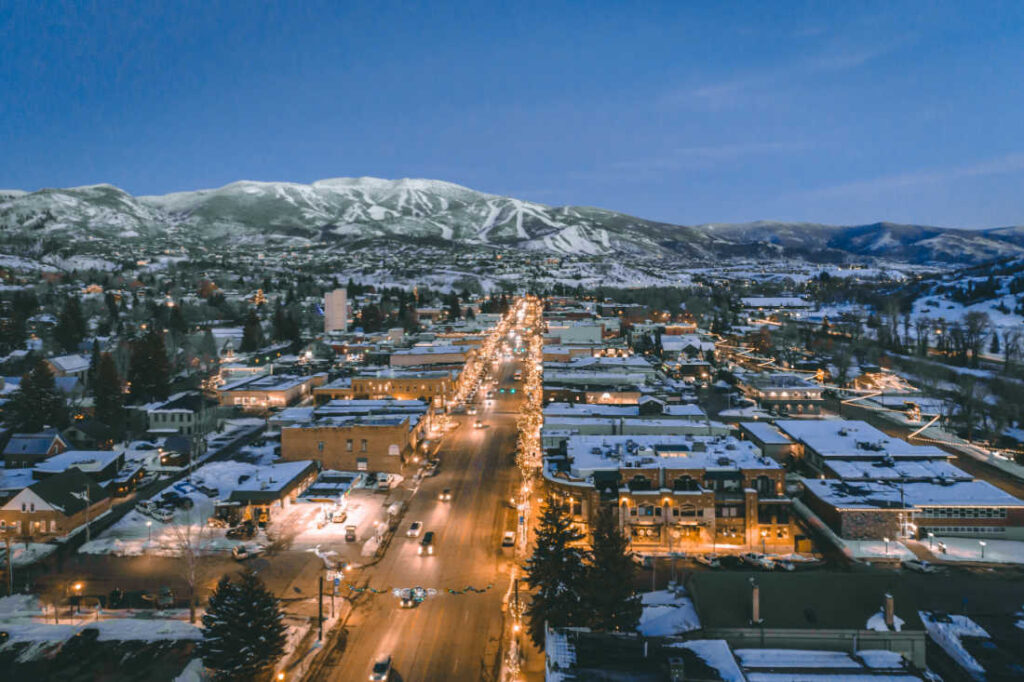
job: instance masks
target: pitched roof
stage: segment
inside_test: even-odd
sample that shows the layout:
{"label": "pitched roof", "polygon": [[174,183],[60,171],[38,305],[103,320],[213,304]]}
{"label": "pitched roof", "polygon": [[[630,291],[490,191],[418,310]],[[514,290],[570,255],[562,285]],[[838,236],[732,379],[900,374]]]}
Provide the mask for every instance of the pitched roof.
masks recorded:
{"label": "pitched roof", "polygon": [[59,371],[67,373],[71,373],[87,371],[90,365],[90,360],[82,355],[73,354],[71,355],[59,356],[50,358],[49,361]]}
{"label": "pitched roof", "polygon": [[12,435],[3,451],[4,455],[24,454],[33,455],[42,455],[47,453],[56,438],[64,442],[55,429],[36,433],[20,433]]}
{"label": "pitched roof", "polygon": [[86,508],[89,503],[93,504],[108,497],[108,493],[90,477],[76,468],[72,468],[38,482],[29,487],[34,493],[67,516],[71,516]]}

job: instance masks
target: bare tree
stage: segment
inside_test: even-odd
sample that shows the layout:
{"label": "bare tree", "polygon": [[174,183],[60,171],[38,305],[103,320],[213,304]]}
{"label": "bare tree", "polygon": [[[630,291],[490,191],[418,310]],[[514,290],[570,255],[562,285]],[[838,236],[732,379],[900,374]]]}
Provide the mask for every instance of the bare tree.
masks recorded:
{"label": "bare tree", "polygon": [[918,317],[914,319],[913,325],[915,332],[915,340],[917,348],[917,353],[922,356],[926,356],[928,351],[929,341],[929,331],[934,323],[930,319],[923,317]]}
{"label": "bare tree", "polygon": [[1004,373],[1009,373],[1015,358],[1019,358],[1021,350],[1022,334],[1021,329],[1014,329],[1005,333],[1003,339],[1004,363]]}
{"label": "bare tree", "polygon": [[190,619],[190,623],[196,623],[197,587],[202,578],[204,565],[209,556],[211,539],[211,528],[200,519],[199,525],[193,524],[192,512],[188,511],[186,523],[173,525],[174,549],[181,561],[183,574],[187,585]]}
{"label": "bare tree", "polygon": [[971,311],[966,314],[964,318],[964,339],[966,348],[970,353],[970,366],[978,366],[978,359],[985,340],[991,325],[990,319],[987,313],[976,311]]}

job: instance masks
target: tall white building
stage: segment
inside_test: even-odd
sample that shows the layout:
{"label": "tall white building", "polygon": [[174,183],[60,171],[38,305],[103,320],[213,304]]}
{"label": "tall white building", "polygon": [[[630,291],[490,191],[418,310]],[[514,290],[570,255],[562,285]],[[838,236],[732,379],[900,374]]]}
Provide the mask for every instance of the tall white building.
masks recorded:
{"label": "tall white building", "polygon": [[325,332],[340,331],[346,331],[348,322],[347,317],[347,291],[344,287],[326,293],[324,299],[324,326]]}

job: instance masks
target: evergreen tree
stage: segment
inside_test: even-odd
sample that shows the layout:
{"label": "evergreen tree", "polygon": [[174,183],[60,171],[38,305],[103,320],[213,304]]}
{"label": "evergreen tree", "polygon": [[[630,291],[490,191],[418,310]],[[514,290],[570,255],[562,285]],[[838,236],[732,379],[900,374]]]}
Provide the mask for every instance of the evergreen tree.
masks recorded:
{"label": "evergreen tree", "polygon": [[68,414],[65,398],[57,386],[53,373],[45,360],[39,359],[30,371],[22,377],[19,387],[11,396],[9,412],[13,431],[32,433],[40,431],[46,426],[63,429],[68,424]]}
{"label": "evergreen tree", "polygon": [[461,311],[459,298],[457,294],[452,292],[445,297],[445,305],[449,320],[458,320],[461,316]]}
{"label": "evergreen tree", "polygon": [[206,329],[201,340],[199,348],[199,352],[201,356],[208,360],[214,360],[218,355],[218,350],[216,341],[212,332],[210,329]]}
{"label": "evergreen tree", "polygon": [[245,322],[243,330],[243,335],[239,350],[242,352],[253,352],[258,350],[264,346],[264,337],[262,327],[259,319],[254,309],[250,309],[249,313]]}
{"label": "evergreen tree", "polygon": [[589,620],[588,625],[597,630],[622,631],[633,631],[639,621],[642,609],[640,599],[633,589],[635,566],[628,550],[628,541],[619,528],[612,505],[603,505],[600,509],[594,524],[591,556],[587,571],[585,599]]}
{"label": "evergreen tree", "polygon": [[100,358],[93,384],[93,392],[95,404],[95,418],[111,429],[114,440],[120,440],[125,426],[124,398],[122,381],[119,375],[113,358],[110,353],[103,353]]}
{"label": "evergreen tree", "polygon": [[77,296],[70,296],[59,316],[54,330],[54,338],[61,349],[67,352],[74,352],[85,336],[85,322]]}
{"label": "evergreen tree", "polygon": [[87,374],[87,382],[88,386],[93,386],[95,382],[101,355],[99,343],[98,339],[94,339],[91,350],[90,365]]}
{"label": "evergreen tree", "polygon": [[185,333],[188,329],[188,324],[184,316],[180,303],[172,308],[167,322],[167,326],[170,331],[179,335]]}
{"label": "evergreen tree", "polygon": [[25,319],[17,310],[11,316],[0,319],[0,353],[8,354],[14,350],[23,348],[27,337],[25,323]]}
{"label": "evergreen tree", "polygon": [[536,591],[526,610],[529,634],[536,645],[543,649],[545,637],[545,623],[552,627],[580,626],[585,624],[586,616],[583,605],[583,597],[586,577],[585,550],[575,544],[584,536],[571,525],[570,519],[557,503],[550,500],[545,504],[540,517],[534,552],[525,566],[528,584]]}
{"label": "evergreen tree", "polygon": [[170,376],[171,370],[164,341],[163,334],[152,328],[147,334],[133,343],[129,368],[129,376],[132,398],[139,402],[145,402],[153,400],[166,400],[170,391]]}
{"label": "evergreen tree", "polygon": [[284,654],[286,629],[277,600],[254,573],[248,571],[242,573],[236,583],[227,575],[222,577],[210,599],[205,613],[202,617],[203,638],[197,647],[205,666],[213,670],[215,680],[229,682],[265,679],[271,673],[273,664]]}

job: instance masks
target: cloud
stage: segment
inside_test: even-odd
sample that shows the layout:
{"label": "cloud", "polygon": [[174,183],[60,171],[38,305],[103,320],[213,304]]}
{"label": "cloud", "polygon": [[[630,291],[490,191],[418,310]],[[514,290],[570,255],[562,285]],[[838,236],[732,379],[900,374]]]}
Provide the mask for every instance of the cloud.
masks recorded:
{"label": "cloud", "polygon": [[776,69],[759,71],[736,78],[671,92],[662,98],[662,102],[669,106],[686,106],[704,109],[716,110],[749,104],[751,100],[770,95],[777,96],[778,90],[812,76],[855,69],[894,50],[906,41],[900,40],[891,43],[847,49],[833,49]]}
{"label": "cloud", "polygon": [[956,180],[1012,173],[1024,171],[1024,153],[1013,153],[1002,156],[966,165],[879,176],[872,178],[833,185],[798,193],[797,196],[808,198],[835,198],[871,196],[883,192],[944,183]]}

